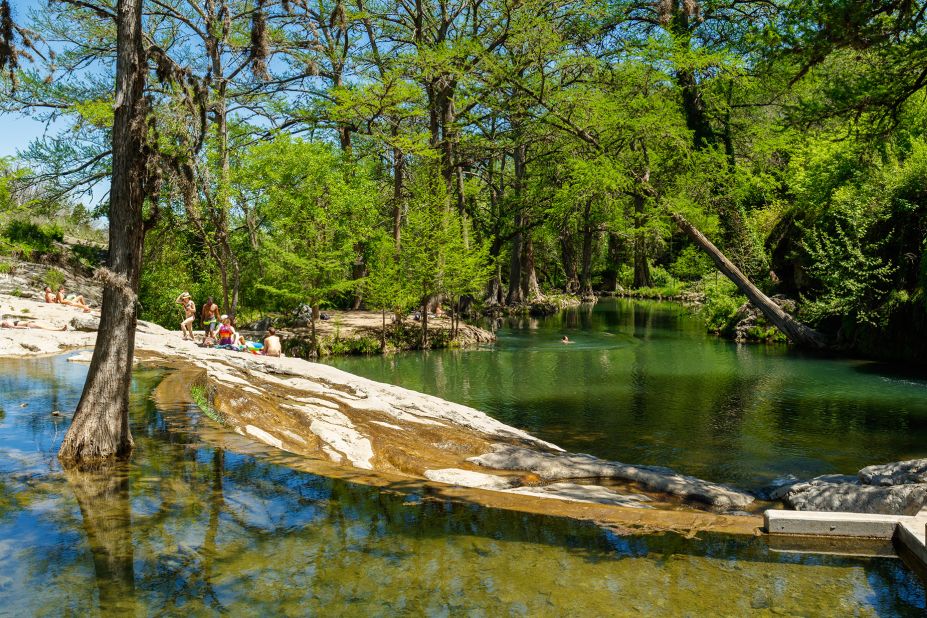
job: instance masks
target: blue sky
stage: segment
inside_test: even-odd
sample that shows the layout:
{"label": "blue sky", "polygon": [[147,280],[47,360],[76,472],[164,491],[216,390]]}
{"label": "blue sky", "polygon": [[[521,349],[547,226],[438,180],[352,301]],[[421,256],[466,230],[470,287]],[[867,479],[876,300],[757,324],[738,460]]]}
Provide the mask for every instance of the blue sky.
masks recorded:
{"label": "blue sky", "polygon": [[[31,140],[41,136],[45,132],[46,128],[44,124],[20,115],[0,115],[0,157],[15,155],[17,150],[25,148]],[[11,7],[14,20],[20,23],[25,22],[30,10],[40,6],[40,0],[13,0]]]}

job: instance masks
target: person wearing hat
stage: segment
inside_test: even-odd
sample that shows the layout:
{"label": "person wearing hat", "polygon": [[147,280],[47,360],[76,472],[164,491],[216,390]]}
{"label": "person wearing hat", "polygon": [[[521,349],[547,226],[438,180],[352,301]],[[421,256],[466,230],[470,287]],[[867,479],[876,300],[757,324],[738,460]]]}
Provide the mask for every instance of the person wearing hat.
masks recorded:
{"label": "person wearing hat", "polygon": [[234,328],[231,324],[229,316],[225,314],[220,317],[221,323],[217,331],[218,343],[220,345],[233,345],[237,340],[237,334]]}
{"label": "person wearing hat", "polygon": [[194,340],[193,331],[193,324],[196,314],[196,308],[189,293],[184,291],[176,300],[175,302],[182,305],[185,312],[185,318],[180,324],[183,340]]}

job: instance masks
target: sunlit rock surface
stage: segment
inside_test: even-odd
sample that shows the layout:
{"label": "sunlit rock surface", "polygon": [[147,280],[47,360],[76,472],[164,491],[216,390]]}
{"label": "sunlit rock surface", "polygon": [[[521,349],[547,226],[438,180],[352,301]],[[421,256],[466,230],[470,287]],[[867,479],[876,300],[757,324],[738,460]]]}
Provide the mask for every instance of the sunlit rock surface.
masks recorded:
{"label": "sunlit rock surface", "polygon": [[837,511],[905,515],[914,515],[927,504],[927,459],[913,460],[868,466],[860,470],[857,476],[837,475],[827,475],[791,485],[783,498],[786,503],[797,510],[820,511]]}
{"label": "sunlit rock surface", "polygon": [[754,501],[753,496],[727,486],[680,474],[668,468],[653,466],[637,466],[599,459],[590,455],[559,452],[549,452],[505,445],[493,445],[493,452],[468,460],[485,467],[506,470],[518,470],[531,472],[546,480],[553,480],[588,478],[611,478],[637,482],[651,490],[675,495],[724,508],[740,508]]}
{"label": "sunlit rock surface", "polygon": [[[632,466],[564,452],[561,448],[501,422],[472,408],[392,385],[375,382],[332,367],[295,358],[272,358],[231,351],[202,348],[159,326],[140,321],[136,337],[137,356],[148,362],[158,362],[185,369],[170,373],[157,390],[173,390],[175,400],[190,400],[192,386],[199,387],[206,413],[232,431],[259,443],[349,469],[416,479],[519,496],[530,496],[588,504],[648,507],[649,497],[591,483],[581,486],[561,480],[606,478],[631,480],[650,491],[679,496],[725,509],[739,509],[754,499],[747,494],[659,467]],[[58,352],[93,345],[95,333],[71,330],[65,332],[3,329],[0,333],[0,356]],[[77,321],[82,325],[92,322],[74,309],[0,296],[0,305],[14,314],[26,313],[55,325]]]}

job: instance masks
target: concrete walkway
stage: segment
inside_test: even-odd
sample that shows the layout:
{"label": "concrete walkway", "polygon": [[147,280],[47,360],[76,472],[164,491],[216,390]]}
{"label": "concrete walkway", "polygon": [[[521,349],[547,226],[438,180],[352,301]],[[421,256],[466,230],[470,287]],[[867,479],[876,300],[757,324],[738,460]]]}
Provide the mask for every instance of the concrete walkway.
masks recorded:
{"label": "concrete walkway", "polygon": [[[764,513],[765,530],[773,537],[808,538],[807,553],[818,553],[814,541],[824,538],[843,539],[844,554],[853,555],[882,555],[870,552],[873,540],[890,541],[915,571],[921,574],[927,573],[927,508],[923,508],[919,513],[913,516],[810,511],[768,510]],[[794,543],[788,551],[801,551]]]}

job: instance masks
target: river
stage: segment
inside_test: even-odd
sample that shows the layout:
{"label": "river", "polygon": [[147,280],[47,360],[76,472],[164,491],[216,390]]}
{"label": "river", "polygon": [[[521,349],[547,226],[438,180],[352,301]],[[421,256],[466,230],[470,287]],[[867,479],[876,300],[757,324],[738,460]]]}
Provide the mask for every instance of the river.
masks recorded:
{"label": "river", "polygon": [[[414,489],[369,487],[302,471],[300,458],[248,440],[217,425],[193,407],[158,409],[149,394],[165,374],[154,370],[135,371],[131,423],[136,445],[131,461],[94,483],[61,470],[55,455],[86,376],[86,366],[55,357],[0,361],[0,613],[14,615],[423,615],[526,616],[679,615],[923,615],[927,604],[922,583],[895,558],[861,558],[776,552],[765,539],[704,533],[690,539],[675,534],[631,535],[585,522],[487,508],[471,503],[440,500]],[[775,460],[770,451],[748,457],[747,435],[758,441],[765,433],[750,428],[769,423],[771,405],[757,407],[758,395],[741,396],[743,412],[707,413],[710,402],[734,398],[732,387],[702,386],[692,374],[715,375],[717,383],[738,383],[711,365],[722,362],[729,373],[738,354],[752,360],[752,384],[764,384],[762,367],[781,367],[793,362],[817,365],[772,349],[740,349],[699,335],[690,318],[668,306],[634,305],[633,318],[618,304],[611,313],[604,303],[595,310],[505,328],[495,349],[379,359],[341,359],[368,374],[402,370],[402,382],[463,399],[569,446],[635,461],[674,452],[672,464],[699,460],[706,470],[738,470],[720,455],[706,456],[721,444],[739,442],[731,458],[752,462],[740,478],[759,478],[760,462]],[[824,365],[847,385],[852,375],[898,394],[910,387],[843,362]],[[642,391],[643,386],[670,388],[675,380],[686,387],[661,432],[659,407],[672,398]],[[742,417],[684,436],[693,419],[730,418]],[[801,459],[826,467],[840,460],[806,451]],[[793,427],[809,426],[797,409],[791,415]],[[556,342],[562,330],[577,341],[569,347]],[[687,340],[701,351],[683,355]],[[698,354],[708,366],[691,366]],[[870,393],[869,403],[888,398]],[[584,385],[570,381],[598,376]],[[467,367],[480,370],[464,380]]]}
{"label": "river", "polygon": [[[504,319],[494,345],[472,350],[448,350],[370,357],[340,357],[328,361],[341,369],[469,405],[567,449],[629,463],[665,465],[696,476],[753,490],[789,474],[803,479],[826,473],[852,473],[870,464],[927,456],[927,380],[872,362],[814,357],[797,353],[782,345],[738,344],[707,334],[701,320],[686,308],[674,303],[606,299],[549,317]],[[560,343],[565,334],[573,343]]]}

